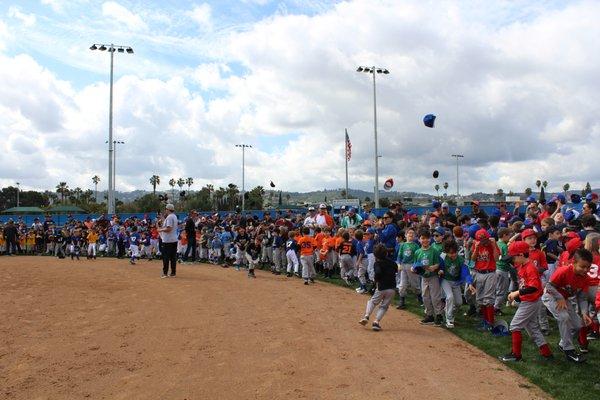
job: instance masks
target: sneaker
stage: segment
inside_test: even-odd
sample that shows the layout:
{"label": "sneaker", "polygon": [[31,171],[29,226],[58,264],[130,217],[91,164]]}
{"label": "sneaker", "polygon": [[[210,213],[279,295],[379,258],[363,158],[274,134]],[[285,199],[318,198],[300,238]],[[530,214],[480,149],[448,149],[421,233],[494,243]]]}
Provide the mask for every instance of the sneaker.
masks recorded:
{"label": "sneaker", "polygon": [[567,359],[569,361],[576,363],[581,363],[585,362],[585,358],[574,350],[567,350],[564,352]]}
{"label": "sneaker", "polygon": [[455,326],[453,322],[447,321],[446,320],[445,327],[448,329],[453,329]]}
{"label": "sneaker", "polygon": [[368,323],[368,318],[364,317],[359,321],[359,325],[360,324],[364,326]]}
{"label": "sneaker", "polygon": [[434,322],[435,321],[433,316],[427,316],[422,320],[420,322],[421,324],[426,325],[432,325]]}
{"label": "sneaker", "polygon": [[286,273],[286,277],[288,277],[288,278],[293,276],[292,273],[288,273],[290,272]]}
{"label": "sneaker", "polygon": [[172,278],[176,277],[176,274],[175,273],[171,273],[170,275],[169,273],[169,277],[173,277]]}
{"label": "sneaker", "polygon": [[301,278],[301,275],[297,272],[295,272],[294,275],[295,276],[298,278]]}
{"label": "sneaker", "polygon": [[134,262],[136,261],[131,260],[130,259],[130,264],[133,265],[137,264]]}
{"label": "sneaker", "polygon": [[442,326],[443,322],[443,319],[441,315],[437,315],[434,320],[434,324],[439,327]]}
{"label": "sneaker", "polygon": [[517,356],[511,352],[511,353],[499,357],[499,361],[500,360],[504,362],[517,362],[522,360],[522,357],[518,356]]}
{"label": "sneaker", "polygon": [[597,332],[589,332],[587,336],[587,340],[598,340],[600,337],[599,333]]}
{"label": "sneaker", "polygon": [[315,282],[314,278],[309,278],[309,282],[314,284]]}
{"label": "sneaker", "polygon": [[579,351],[581,354],[585,354],[589,353],[589,349],[586,345],[585,347],[580,345],[579,350]]}
{"label": "sneaker", "polygon": [[307,279],[304,281],[304,285],[309,285],[309,281]]}
{"label": "sneaker", "polygon": [[162,273],[161,278],[166,278],[169,276],[164,274],[163,274]]}
{"label": "sneaker", "polygon": [[236,271],[240,271],[240,266],[239,265],[235,265],[234,267]]}
{"label": "sneaker", "polygon": [[359,294],[363,294],[367,293],[367,290],[363,288],[360,288],[356,289],[356,292]]}
{"label": "sneaker", "polygon": [[375,331],[380,331],[381,329],[381,327],[378,322],[373,322],[372,325],[372,330]]}

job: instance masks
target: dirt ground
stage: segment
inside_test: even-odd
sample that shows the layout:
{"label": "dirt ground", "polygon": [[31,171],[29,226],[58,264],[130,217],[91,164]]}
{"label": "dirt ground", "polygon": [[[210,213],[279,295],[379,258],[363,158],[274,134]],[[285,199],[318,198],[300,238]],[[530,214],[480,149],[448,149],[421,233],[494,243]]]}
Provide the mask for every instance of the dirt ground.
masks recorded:
{"label": "dirt ground", "polygon": [[357,324],[368,298],[346,289],[320,282],[306,288],[301,281],[258,271],[256,280],[247,279],[244,273],[209,265],[180,265],[177,278],[160,279],[161,262],[142,261],[131,267],[126,260],[104,259],[77,262],[46,257],[0,257],[0,398],[11,399],[405,399],[480,399],[517,398],[521,400],[547,398],[539,389],[495,360],[440,328],[419,325],[417,316],[391,308],[382,323],[384,330],[378,333]]}

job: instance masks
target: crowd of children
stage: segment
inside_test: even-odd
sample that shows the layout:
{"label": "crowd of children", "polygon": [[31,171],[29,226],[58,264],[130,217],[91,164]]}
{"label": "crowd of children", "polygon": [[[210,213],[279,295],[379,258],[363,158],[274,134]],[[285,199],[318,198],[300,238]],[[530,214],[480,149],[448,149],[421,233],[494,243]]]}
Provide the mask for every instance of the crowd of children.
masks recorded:
{"label": "crowd of children", "polygon": [[[500,359],[508,362],[521,360],[522,331],[528,332],[544,359],[552,358],[552,351],[545,338],[550,332],[549,315],[556,319],[561,337],[558,347],[570,361],[581,362],[591,340],[598,338],[598,308],[600,304],[598,268],[600,264],[597,196],[592,194],[584,199],[573,196],[568,204],[564,195],[558,195],[543,203],[529,196],[524,213],[518,202],[511,212],[503,202],[488,216],[474,200],[471,215],[463,215],[458,208],[452,213],[448,204],[434,201],[431,211],[419,216],[403,208],[402,203],[393,203],[380,219],[368,210],[360,213],[350,208],[334,221],[324,204],[309,209],[307,215],[279,212],[273,217],[267,212],[262,219],[238,214],[202,216],[192,211],[179,227],[177,253],[181,262],[209,262],[224,267],[247,268],[249,278],[256,278],[255,269],[260,265],[270,268],[273,274],[301,278],[306,286],[313,285],[318,274],[325,278],[340,277],[348,286],[356,286],[356,293],[372,295],[360,323],[366,325],[375,308],[379,306],[371,329],[380,331],[382,318],[397,295],[397,309],[406,308],[406,299],[412,292],[425,311],[421,324],[454,328],[456,315],[465,303],[465,315],[481,318],[480,331],[494,330],[497,315],[502,317],[506,307],[518,307],[509,328],[513,343],[511,352]],[[121,219],[117,217],[69,221],[58,228],[48,216],[44,222],[36,220],[31,227],[11,221],[0,232],[0,250],[13,254],[13,247],[4,238],[17,232],[17,251],[75,259],[83,255],[92,260],[99,256],[129,257],[131,265],[141,258],[150,260],[160,255],[161,243],[157,228],[162,216]]]}

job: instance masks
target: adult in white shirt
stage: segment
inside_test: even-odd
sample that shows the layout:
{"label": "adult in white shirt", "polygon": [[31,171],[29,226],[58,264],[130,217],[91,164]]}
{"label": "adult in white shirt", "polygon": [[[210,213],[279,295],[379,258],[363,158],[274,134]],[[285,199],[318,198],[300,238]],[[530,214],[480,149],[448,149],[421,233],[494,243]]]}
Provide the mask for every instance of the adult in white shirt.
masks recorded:
{"label": "adult in white shirt", "polygon": [[303,226],[307,227],[311,230],[310,231],[309,235],[312,236],[315,234],[314,229],[317,225],[316,219],[315,216],[316,215],[314,207],[309,207],[308,210],[308,214],[304,221]]}
{"label": "adult in white shirt", "polygon": [[[158,231],[162,240],[162,248],[161,250],[163,262],[163,273],[161,278],[166,278],[167,276],[176,277],[177,248],[177,241],[178,243],[177,230],[178,222],[177,217],[174,212],[175,208],[173,204],[167,204],[165,208],[165,217],[162,223],[159,220],[159,226]],[[169,268],[169,263],[171,266],[171,272],[168,276]]]}

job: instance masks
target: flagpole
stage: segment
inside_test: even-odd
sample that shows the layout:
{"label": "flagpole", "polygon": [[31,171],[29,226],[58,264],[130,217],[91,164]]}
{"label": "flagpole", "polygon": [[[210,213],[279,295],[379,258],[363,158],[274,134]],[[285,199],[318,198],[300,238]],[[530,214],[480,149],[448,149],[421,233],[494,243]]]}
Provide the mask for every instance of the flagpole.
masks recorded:
{"label": "flagpole", "polygon": [[345,136],[344,141],[345,147],[344,145],[345,151],[345,181],[346,185],[345,190],[345,198],[348,199],[348,146],[348,138],[347,129],[345,129]]}

